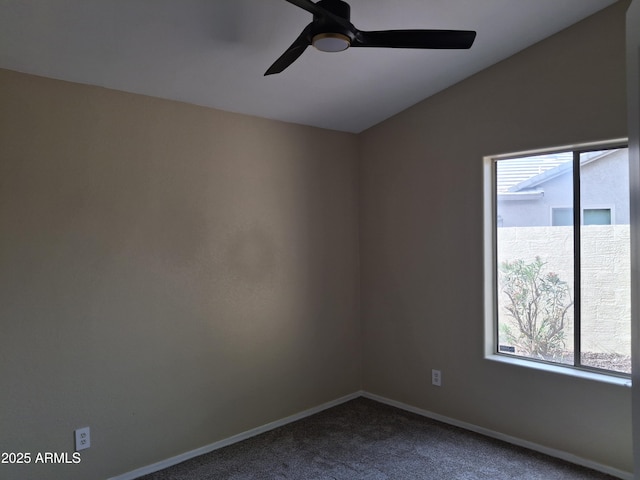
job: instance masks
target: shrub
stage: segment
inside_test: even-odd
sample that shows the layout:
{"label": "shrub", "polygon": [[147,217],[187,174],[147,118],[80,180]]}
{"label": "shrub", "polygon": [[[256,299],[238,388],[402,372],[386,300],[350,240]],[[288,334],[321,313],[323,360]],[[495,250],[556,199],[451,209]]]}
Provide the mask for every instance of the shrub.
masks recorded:
{"label": "shrub", "polygon": [[561,280],[557,274],[551,272],[543,273],[545,263],[537,256],[534,261],[530,263],[520,260],[502,262],[500,266],[500,283],[502,292],[506,297],[501,298],[501,305],[515,321],[516,331],[505,322],[501,322],[501,332],[507,341],[516,348],[519,355],[548,360],[553,360],[561,357],[565,349],[565,327],[568,313],[573,303],[570,290],[566,282]]}

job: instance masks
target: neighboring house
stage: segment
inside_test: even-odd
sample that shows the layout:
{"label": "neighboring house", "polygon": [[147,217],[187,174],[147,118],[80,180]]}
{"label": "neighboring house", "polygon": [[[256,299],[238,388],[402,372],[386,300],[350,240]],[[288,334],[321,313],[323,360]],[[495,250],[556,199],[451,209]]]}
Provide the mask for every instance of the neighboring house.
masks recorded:
{"label": "neighboring house", "polygon": [[[553,226],[572,225],[572,152],[568,153],[499,161],[498,166],[498,227],[531,226]],[[581,157],[581,204],[583,224],[600,225],[629,224],[628,161],[628,149],[616,149],[612,150],[584,153]]]}

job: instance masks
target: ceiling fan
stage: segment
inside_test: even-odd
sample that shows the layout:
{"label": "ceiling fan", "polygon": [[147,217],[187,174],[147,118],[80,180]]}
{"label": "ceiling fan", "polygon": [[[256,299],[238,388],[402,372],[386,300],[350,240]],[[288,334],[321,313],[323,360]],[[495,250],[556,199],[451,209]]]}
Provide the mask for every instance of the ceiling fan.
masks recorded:
{"label": "ceiling fan", "polygon": [[293,43],[273,64],[265,73],[265,76],[282,72],[288,67],[311,45],[322,51],[333,52],[341,51],[351,47],[375,47],[429,49],[467,49],[471,47],[476,36],[476,31],[456,30],[406,30],[362,31],[356,28],[350,21],[350,5],[341,0],[320,0],[315,3],[310,0],[285,0],[313,14],[313,21],[307,26]]}

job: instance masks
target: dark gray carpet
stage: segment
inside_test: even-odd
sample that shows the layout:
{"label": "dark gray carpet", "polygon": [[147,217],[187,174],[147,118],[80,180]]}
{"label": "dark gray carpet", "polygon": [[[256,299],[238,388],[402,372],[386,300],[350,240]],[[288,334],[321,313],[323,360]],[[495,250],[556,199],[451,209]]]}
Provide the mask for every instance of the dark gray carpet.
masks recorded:
{"label": "dark gray carpet", "polygon": [[609,476],[544,455],[363,398],[359,398],[285,426],[187,461],[159,472],[141,477],[145,480],[269,480],[273,479],[318,480],[558,480],[588,479],[595,480],[614,479]]}

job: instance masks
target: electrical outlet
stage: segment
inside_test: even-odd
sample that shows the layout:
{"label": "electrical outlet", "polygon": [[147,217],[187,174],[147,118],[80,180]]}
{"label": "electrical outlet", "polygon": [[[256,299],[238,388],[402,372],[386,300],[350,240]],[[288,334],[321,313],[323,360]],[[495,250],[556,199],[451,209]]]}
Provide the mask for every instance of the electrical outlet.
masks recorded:
{"label": "electrical outlet", "polygon": [[75,429],[75,450],[78,451],[83,450],[89,448],[91,443],[90,438],[90,427],[83,427],[85,428]]}
{"label": "electrical outlet", "polygon": [[442,371],[438,370],[432,369],[432,385],[439,386],[441,386],[442,377],[441,372]]}

